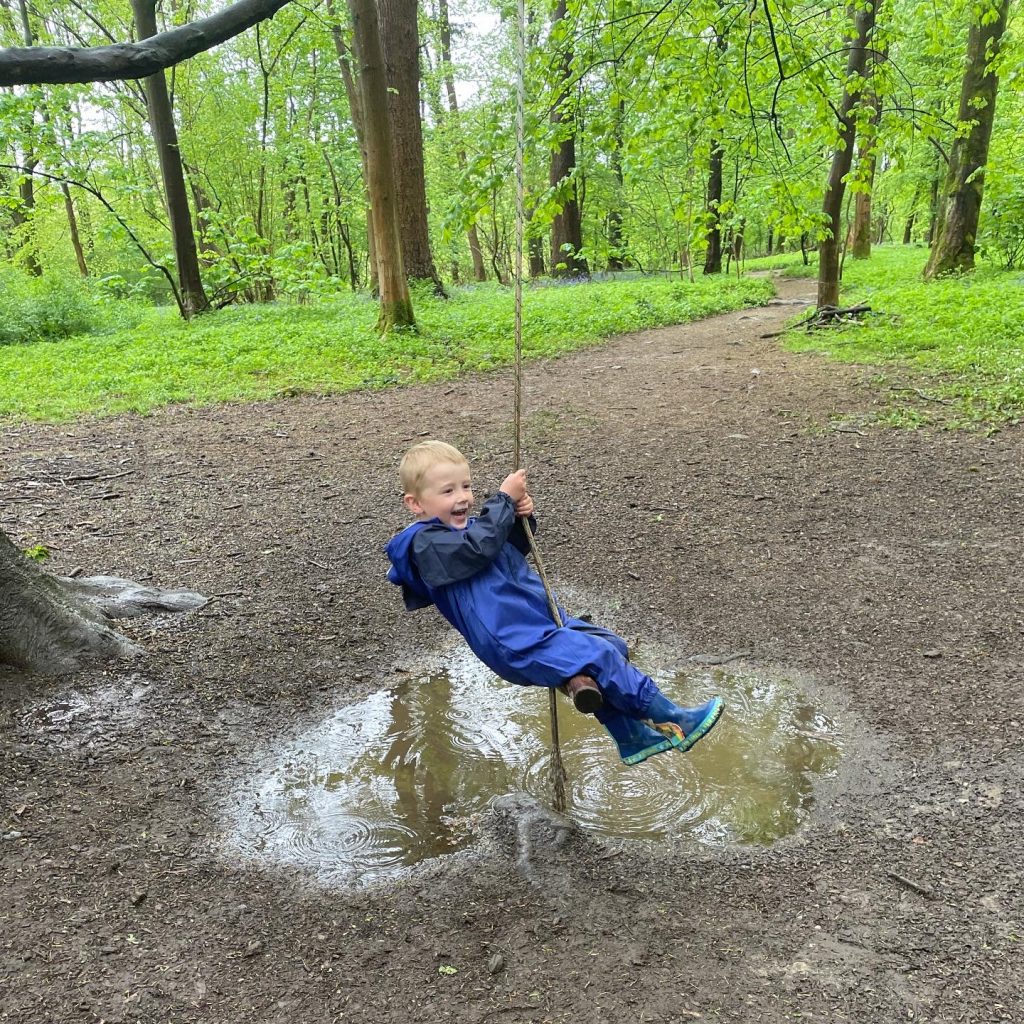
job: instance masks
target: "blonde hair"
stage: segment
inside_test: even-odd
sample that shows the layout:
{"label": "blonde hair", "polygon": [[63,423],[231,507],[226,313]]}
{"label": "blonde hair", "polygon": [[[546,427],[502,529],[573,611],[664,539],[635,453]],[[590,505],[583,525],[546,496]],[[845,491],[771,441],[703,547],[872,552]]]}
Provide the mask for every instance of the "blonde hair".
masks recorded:
{"label": "blonde hair", "polygon": [[416,495],[420,494],[426,473],[435,465],[446,463],[468,466],[468,460],[453,446],[440,440],[428,440],[419,443],[408,450],[402,459],[399,468],[400,481],[404,493]]}

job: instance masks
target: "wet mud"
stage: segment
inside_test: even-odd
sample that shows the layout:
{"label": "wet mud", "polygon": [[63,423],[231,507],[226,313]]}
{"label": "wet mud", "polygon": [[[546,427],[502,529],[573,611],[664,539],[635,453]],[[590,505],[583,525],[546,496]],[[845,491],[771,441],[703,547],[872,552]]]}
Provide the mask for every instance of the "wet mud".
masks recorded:
{"label": "wet mud", "polygon": [[[531,695],[467,683],[445,624],[429,611],[407,616],[385,578],[384,542],[405,523],[394,470],[403,448],[426,435],[443,436],[471,454],[481,493],[498,484],[511,460],[511,377],[503,371],[432,387],[211,408],[54,426],[8,425],[0,465],[0,525],[18,544],[46,543],[55,574],[107,574],[210,596],[208,605],[173,618],[147,614],[123,624],[144,658],[59,679],[0,678],[0,1021],[264,1024],[711,1021],[987,1022],[1024,1020],[1021,689],[1024,431],[1011,427],[991,436],[878,430],[869,421],[896,393],[902,371],[832,365],[814,355],[791,356],[766,339],[793,307],[781,305],[616,340],[527,370],[526,455],[548,573],[566,609],[617,630],[679,695],[729,690],[730,718],[690,754],[620,772],[604,737],[585,722],[570,731],[573,812],[554,816],[542,801],[546,738],[533,711],[501,702]],[[117,472],[118,495],[91,490],[90,478]],[[779,282],[782,299],[799,299],[807,285]]]}

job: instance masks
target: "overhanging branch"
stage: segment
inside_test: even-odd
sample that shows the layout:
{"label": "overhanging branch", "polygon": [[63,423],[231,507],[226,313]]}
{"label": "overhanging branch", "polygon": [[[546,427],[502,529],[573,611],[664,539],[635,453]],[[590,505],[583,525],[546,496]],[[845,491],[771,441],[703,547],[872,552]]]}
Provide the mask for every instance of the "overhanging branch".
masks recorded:
{"label": "overhanging branch", "polygon": [[136,42],[86,48],[58,47],[29,47],[0,49],[0,86],[81,83],[144,78],[207,50],[243,32],[258,23],[272,17],[291,0],[239,0],[217,14]]}

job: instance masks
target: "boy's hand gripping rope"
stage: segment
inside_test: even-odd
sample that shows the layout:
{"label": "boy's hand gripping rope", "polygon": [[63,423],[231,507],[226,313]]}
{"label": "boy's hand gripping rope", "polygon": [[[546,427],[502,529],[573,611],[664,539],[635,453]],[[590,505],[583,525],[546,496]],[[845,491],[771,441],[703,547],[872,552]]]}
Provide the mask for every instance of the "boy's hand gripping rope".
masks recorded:
{"label": "boy's hand gripping rope", "polygon": [[[515,166],[516,188],[516,248],[514,274],[515,298],[514,339],[515,343],[513,472],[520,469],[522,430],[522,270],[524,252],[524,144],[525,76],[525,0],[518,0],[516,27],[517,73],[516,140]],[[566,787],[567,775],[561,757],[559,738],[556,689],[552,688],[548,690],[551,727],[552,751],[550,771],[554,809],[561,814],[566,811]],[[545,571],[544,564],[527,517],[522,517],[522,523],[538,574],[543,584],[553,619],[559,629],[564,625]]]}

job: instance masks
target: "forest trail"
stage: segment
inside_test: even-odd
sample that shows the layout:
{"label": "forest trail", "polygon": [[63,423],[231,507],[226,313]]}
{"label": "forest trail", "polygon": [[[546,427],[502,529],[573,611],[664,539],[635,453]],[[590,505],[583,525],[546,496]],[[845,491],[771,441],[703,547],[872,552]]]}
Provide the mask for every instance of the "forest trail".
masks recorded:
{"label": "forest trail", "polygon": [[[580,596],[616,630],[698,656],[748,650],[751,669],[797,677],[842,730],[845,756],[800,833],[772,846],[612,845],[580,832],[525,864],[513,836],[517,806],[508,801],[480,826],[487,839],[476,852],[425,865],[404,879],[361,891],[322,885],[307,870],[250,863],[226,852],[227,806],[248,800],[261,746],[387,687],[448,636],[435,614],[405,615],[384,577],[383,542],[404,524],[394,469],[405,446],[424,436],[444,436],[471,455],[481,492],[492,489],[508,469],[511,447],[511,372],[504,370],[428,387],[206,408],[5,431],[0,524],[18,543],[46,542],[54,572],[107,572],[217,596],[204,610],[175,620],[136,620],[124,627],[149,653],[143,661],[42,684],[0,674],[0,875],[7,898],[0,915],[0,1021],[303,1022],[532,1022],[1021,1020],[1024,964],[1019,952],[1024,857],[1018,831],[1024,807],[1020,715],[1024,431],[1014,427],[992,435],[876,429],[869,421],[887,397],[873,370],[785,352],[769,338],[797,308],[784,303],[622,338],[526,369],[525,451],[548,570],[560,595]],[[809,282],[778,280],[781,300],[810,296]]]}

